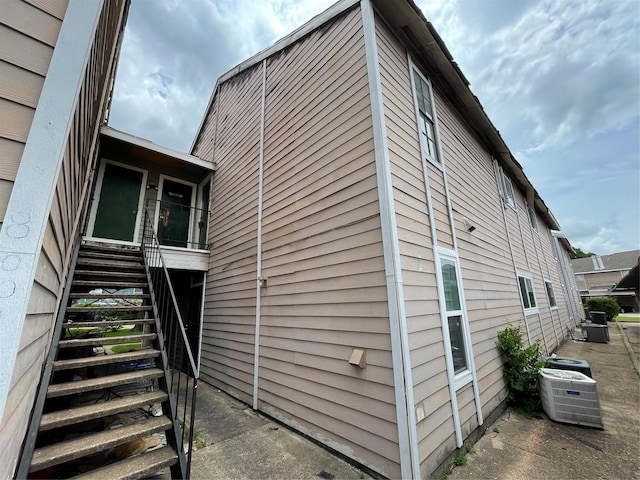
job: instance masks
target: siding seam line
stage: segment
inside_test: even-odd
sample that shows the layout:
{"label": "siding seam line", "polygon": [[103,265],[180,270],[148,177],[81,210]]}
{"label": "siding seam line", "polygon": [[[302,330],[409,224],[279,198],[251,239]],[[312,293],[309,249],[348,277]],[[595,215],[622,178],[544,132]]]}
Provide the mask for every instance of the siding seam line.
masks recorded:
{"label": "siding seam line", "polygon": [[420,478],[419,455],[413,393],[413,386],[410,362],[402,279],[402,272],[399,253],[399,245],[393,200],[393,189],[388,148],[378,53],[374,12],[370,0],[361,0],[361,11],[363,26],[368,79],[371,102],[372,124],[374,143],[374,157],[376,166],[381,224],[381,228],[389,311],[391,349],[393,368],[400,464],[402,478]]}

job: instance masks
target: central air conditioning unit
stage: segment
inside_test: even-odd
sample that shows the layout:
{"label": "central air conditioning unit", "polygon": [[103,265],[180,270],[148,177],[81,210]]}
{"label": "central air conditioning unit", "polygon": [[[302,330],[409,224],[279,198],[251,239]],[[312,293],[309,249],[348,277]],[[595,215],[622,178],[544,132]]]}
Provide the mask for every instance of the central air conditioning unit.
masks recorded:
{"label": "central air conditioning unit", "polygon": [[549,418],[555,421],[599,428],[604,428],[596,386],[596,381],[579,372],[545,368],[541,368],[540,373],[540,392],[543,409]]}

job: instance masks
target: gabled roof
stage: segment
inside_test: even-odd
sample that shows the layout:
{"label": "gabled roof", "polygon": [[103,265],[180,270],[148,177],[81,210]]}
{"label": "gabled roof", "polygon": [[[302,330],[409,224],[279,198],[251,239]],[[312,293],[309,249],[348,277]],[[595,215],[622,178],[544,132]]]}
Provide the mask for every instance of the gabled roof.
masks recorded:
{"label": "gabled roof", "polygon": [[[516,160],[498,131],[491,121],[477,98],[470,89],[468,82],[432,24],[426,19],[417,5],[411,0],[371,0],[376,12],[382,16],[393,31],[411,50],[416,59],[428,69],[432,80],[466,120],[469,126],[489,151],[500,163],[507,172],[516,186],[526,195],[528,205],[533,205],[550,229],[560,230],[559,224],[526,175],[520,163]],[[293,44],[343,13],[359,4],[359,0],[341,0],[271,46],[246,60],[221,76],[216,83],[210,101],[192,145],[191,152],[195,149],[205,120],[211,108],[219,86],[226,81]]]}
{"label": "gabled roof", "polygon": [[611,271],[632,269],[637,263],[640,256],[640,250],[631,250],[600,256],[596,255],[589,257],[580,258],[571,260],[571,264],[575,273],[595,273],[605,271]]}

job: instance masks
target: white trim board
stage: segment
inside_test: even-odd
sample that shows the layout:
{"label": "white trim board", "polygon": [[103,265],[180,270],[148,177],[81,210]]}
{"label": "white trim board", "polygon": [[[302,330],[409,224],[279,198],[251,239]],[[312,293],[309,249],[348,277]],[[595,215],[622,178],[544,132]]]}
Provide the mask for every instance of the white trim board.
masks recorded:
{"label": "white trim board", "polygon": [[0,232],[0,330],[4,333],[0,338],[0,422],[3,416],[12,376],[43,240],[59,174],[92,43],[103,6],[103,0],[70,0],[66,12],[41,93]]}
{"label": "white trim board", "polygon": [[384,260],[389,313],[391,349],[392,358],[401,473],[402,478],[420,478],[419,451],[417,437],[417,427],[407,327],[398,237],[385,118],[377,43],[374,10],[369,0],[361,0],[361,8],[367,69],[370,92],[376,173],[380,213]]}

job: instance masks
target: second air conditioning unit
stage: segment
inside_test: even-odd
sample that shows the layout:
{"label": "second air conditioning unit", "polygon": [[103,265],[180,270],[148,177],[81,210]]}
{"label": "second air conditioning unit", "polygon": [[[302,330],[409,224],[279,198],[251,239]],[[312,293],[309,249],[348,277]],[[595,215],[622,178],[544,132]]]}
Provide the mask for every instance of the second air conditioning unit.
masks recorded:
{"label": "second air conditioning unit", "polygon": [[581,373],[572,371],[542,368],[540,372],[540,392],[543,409],[549,418],[555,421],[599,428],[603,428],[603,424],[596,385],[596,381]]}

